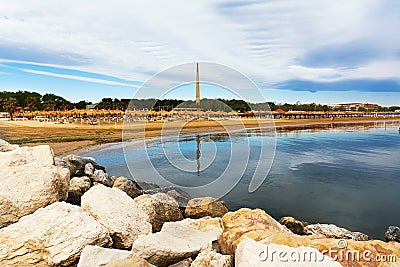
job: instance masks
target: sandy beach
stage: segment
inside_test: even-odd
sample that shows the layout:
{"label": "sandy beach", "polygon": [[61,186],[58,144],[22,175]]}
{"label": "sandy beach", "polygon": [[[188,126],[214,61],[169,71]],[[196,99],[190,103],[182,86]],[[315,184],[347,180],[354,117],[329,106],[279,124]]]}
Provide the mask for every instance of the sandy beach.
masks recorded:
{"label": "sandy beach", "polygon": [[[6,140],[11,143],[27,145],[29,146],[47,144],[51,146],[57,156],[100,144],[121,142],[123,129],[124,126],[122,122],[115,124],[102,123],[99,125],[92,125],[75,123],[61,124],[33,121],[0,121],[0,138]],[[263,119],[259,120],[253,119],[231,120],[211,121],[205,120],[185,122],[181,121],[168,122],[164,123],[163,121],[151,122],[140,121],[129,124],[129,139],[150,138],[158,138],[161,134],[168,135],[202,133],[239,129],[243,128],[276,127],[281,130],[310,125],[354,123],[380,122],[385,121],[400,120],[400,117],[391,117],[389,118],[339,118],[332,121],[328,118],[324,119],[291,119],[271,120]]]}

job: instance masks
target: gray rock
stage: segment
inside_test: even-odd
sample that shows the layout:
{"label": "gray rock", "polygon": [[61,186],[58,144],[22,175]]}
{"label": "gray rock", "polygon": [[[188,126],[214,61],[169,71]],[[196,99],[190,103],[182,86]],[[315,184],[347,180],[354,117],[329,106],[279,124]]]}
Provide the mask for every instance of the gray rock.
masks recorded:
{"label": "gray rock", "polygon": [[173,198],[177,201],[180,207],[183,208],[183,211],[191,197],[189,194],[182,190],[176,187],[172,186],[168,187],[160,188],[156,188],[148,190],[144,190],[145,195],[146,194],[150,194],[150,195],[158,193],[164,193]]}
{"label": "gray rock", "polygon": [[87,163],[84,168],[84,171],[85,175],[92,176],[94,172],[95,168],[94,170],[94,167],[92,163]]}
{"label": "gray rock", "polygon": [[145,190],[145,193],[148,194],[165,193],[165,194],[169,192],[170,191],[174,190],[185,196],[187,198],[191,198],[191,196],[189,194],[182,190],[174,186],[168,186],[170,187],[156,188],[148,190]]}
{"label": "gray rock", "polygon": [[358,232],[352,232],[344,228],[339,227],[333,224],[312,224],[310,225],[309,225],[304,228],[307,234],[311,234],[325,237],[329,238],[342,239],[351,239],[357,241],[365,241],[370,240],[369,236],[365,234]]}
{"label": "gray rock", "polygon": [[120,178],[116,178],[113,185],[113,188],[117,188],[123,191],[132,198],[135,198],[143,194],[143,191],[141,187],[134,181],[128,179],[124,177],[118,177]]}
{"label": "gray rock", "polygon": [[81,202],[81,208],[92,216],[100,223],[107,228],[114,242],[113,246],[116,248],[126,249],[131,247],[132,243],[136,240],[138,236],[143,234],[145,235],[152,232],[152,227],[146,213],[139,209],[133,199],[119,189],[106,187],[106,186],[100,184],[92,187],[83,196]]}
{"label": "gray rock", "polygon": [[148,190],[160,188],[157,184],[153,183],[149,183],[144,181],[136,181],[140,187],[144,190]]}
{"label": "gray rock", "polygon": [[108,233],[107,229],[86,213],[82,211],[80,207],[63,202],[56,202],[44,208],[40,208],[32,214],[22,217],[18,222],[0,230],[0,258],[1,266],[72,266],[77,264],[80,255],[84,247],[88,245],[111,246],[112,241]]}
{"label": "gray rock", "polygon": [[61,160],[65,161],[69,168],[70,169],[71,177],[80,177],[85,176],[85,165],[89,163],[93,165],[94,169],[98,170],[102,170],[105,171],[105,168],[96,163],[93,159],[89,158],[82,157],[75,155],[69,155],[65,157]]}
{"label": "gray rock", "polygon": [[389,226],[386,232],[385,233],[385,238],[387,242],[391,241],[400,242],[400,228],[396,226]]}
{"label": "gray rock", "polygon": [[111,187],[113,186],[114,180],[110,177],[108,175],[104,170],[100,170],[96,169],[91,177],[90,177],[93,181],[93,183],[99,183],[109,187]]}
{"label": "gray rock", "polygon": [[173,190],[171,190],[166,193],[167,195],[168,196],[174,198],[178,203],[180,208],[185,208],[190,199],[190,196],[186,193],[181,190],[179,191],[175,189]]}
{"label": "gray rock", "polygon": [[308,234],[305,229],[305,226],[309,225],[309,223],[301,221],[298,220],[292,217],[282,217],[279,221],[279,223],[285,226],[294,233],[300,235],[306,235]]}
{"label": "gray rock", "polygon": [[70,180],[70,187],[69,187],[67,203],[70,203],[76,205],[81,205],[81,198],[85,192],[89,190],[91,186],[91,181],[89,177],[85,176],[83,177],[75,177]]}
{"label": "gray rock", "polygon": [[163,193],[156,193],[158,194],[150,195],[146,194],[139,196],[134,199],[135,203],[137,204],[139,209],[143,210],[149,217],[149,221],[152,225],[153,232],[157,232],[161,230],[162,227],[165,222],[172,222],[182,220],[183,216],[179,208],[177,201]]}
{"label": "gray rock", "polygon": [[69,167],[66,161],[63,160],[57,157],[55,157],[54,160],[54,165],[57,166],[69,169]]}
{"label": "gray rock", "polygon": [[78,265],[77,267],[100,267],[106,264],[111,261],[130,258],[131,254],[129,251],[123,250],[104,248],[97,246],[93,246],[89,245],[84,248],[81,254]]}

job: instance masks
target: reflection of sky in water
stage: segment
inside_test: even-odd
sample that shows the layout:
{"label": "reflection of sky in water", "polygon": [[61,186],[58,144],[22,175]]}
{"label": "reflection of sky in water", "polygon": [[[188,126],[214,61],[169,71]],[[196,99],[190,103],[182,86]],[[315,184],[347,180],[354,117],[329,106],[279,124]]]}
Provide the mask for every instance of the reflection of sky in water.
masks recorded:
{"label": "reflection of sky in water", "polygon": [[[311,222],[333,223],[354,230],[364,232],[375,238],[383,238],[383,234],[388,225],[398,225],[400,220],[398,205],[400,201],[400,162],[399,158],[400,146],[399,125],[385,128],[372,128],[365,132],[362,128],[318,132],[300,131],[278,134],[275,159],[271,170],[265,182],[255,193],[248,193],[248,185],[252,172],[256,166],[261,142],[270,141],[270,137],[250,136],[250,160],[243,177],[237,187],[223,198],[233,210],[240,207],[262,208],[277,218],[288,215]],[[230,154],[230,146],[234,145],[236,149],[246,151],[247,139],[242,137],[222,138],[209,142],[210,135],[201,136],[201,162],[206,162],[216,149],[215,158],[211,164],[197,175],[196,168],[196,152],[197,146],[195,137],[175,142],[164,143],[164,148],[172,158],[182,153],[183,159],[193,162],[192,172],[182,171],[166,162],[162,143],[154,141],[148,149],[152,162],[160,173],[172,182],[186,186],[195,186],[208,183],[217,177],[227,166]],[[110,174],[130,177],[121,149],[92,152],[88,154],[107,167]],[[147,169],[141,167],[139,153],[134,171],[135,178],[146,180]],[[129,154],[135,156],[135,148]],[[209,195],[213,192],[204,192],[204,195]],[[244,171],[238,169],[237,173]],[[237,163],[233,167],[241,165]]]}

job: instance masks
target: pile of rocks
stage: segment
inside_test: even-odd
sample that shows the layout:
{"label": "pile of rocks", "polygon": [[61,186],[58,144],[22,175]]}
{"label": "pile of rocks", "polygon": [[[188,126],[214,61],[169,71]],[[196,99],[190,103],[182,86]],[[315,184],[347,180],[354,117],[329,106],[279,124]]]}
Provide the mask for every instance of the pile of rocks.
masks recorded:
{"label": "pile of rocks", "polygon": [[104,167],[97,164],[94,159],[72,155],[65,156],[61,159],[56,157],[54,165],[69,169],[70,173],[70,186],[68,194],[67,202],[76,205],[81,205],[81,198],[85,192],[86,192],[94,185],[98,184],[102,184],[109,187],[112,187],[116,179],[116,177],[108,175]]}
{"label": "pile of rocks", "polygon": [[[328,237],[326,227],[313,227],[288,218],[280,221],[304,236],[296,234],[261,210],[242,209],[230,213],[224,202],[209,197],[193,198],[177,188],[156,188],[143,190],[139,184],[122,177],[116,178],[108,175],[105,169],[92,159],[69,155],[56,161],[49,146],[27,147],[17,147],[0,140],[0,266],[77,266],[83,267],[110,266],[218,266],[222,267],[237,266],[283,266],[279,259],[271,260],[271,255],[259,253],[271,251],[286,253],[314,253],[320,261],[284,262],[284,266],[362,266],[367,262],[335,261],[321,253],[325,250],[338,247],[337,238],[348,238],[348,232],[330,227],[330,231],[339,235]],[[347,248],[358,251],[369,250],[372,257],[383,253],[399,255],[400,243],[371,240],[362,242],[353,237],[347,241]],[[389,237],[397,236],[397,229],[391,229]],[[388,266],[378,262],[375,266]]]}
{"label": "pile of rocks", "polygon": [[307,222],[300,221],[292,217],[282,217],[278,222],[285,226],[294,233],[300,235],[315,235],[323,237],[339,239],[350,239],[358,241],[364,241],[371,240],[369,236],[360,232],[353,232],[344,228],[337,226],[333,224],[311,224]]}

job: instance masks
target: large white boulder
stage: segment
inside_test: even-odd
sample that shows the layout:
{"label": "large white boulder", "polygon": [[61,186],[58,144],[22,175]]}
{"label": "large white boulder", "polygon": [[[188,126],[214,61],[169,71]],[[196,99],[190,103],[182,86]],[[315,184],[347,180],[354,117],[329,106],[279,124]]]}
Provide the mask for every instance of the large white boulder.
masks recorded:
{"label": "large white boulder", "polygon": [[210,250],[212,246],[212,242],[216,241],[216,236],[214,232],[205,232],[176,223],[176,224],[170,222],[168,227],[164,228],[159,232],[148,235],[142,235],[132,244],[132,252],[133,256],[143,258],[152,264],[161,267],[170,265],[192,256],[196,255],[202,251]]}
{"label": "large white boulder", "polygon": [[123,259],[131,258],[131,252],[124,250],[112,249],[89,245],[84,248],[82,252],[79,260],[78,267],[100,267],[112,261]]}
{"label": "large white boulder", "polygon": [[32,214],[21,218],[18,222],[11,225],[0,230],[0,266],[69,266],[77,263],[82,250],[88,245],[106,246],[107,247],[112,245],[112,241],[108,233],[107,229],[100,224],[90,216],[82,211],[80,207],[63,202],[56,202],[44,208],[41,208]]}
{"label": "large white boulder", "polygon": [[114,243],[114,247],[123,249],[130,248],[139,235],[144,234],[148,234],[152,232],[152,226],[146,213],[139,209],[133,200],[124,192],[115,188],[110,188],[100,184],[98,184],[89,189],[82,197],[81,202],[82,209],[91,215],[109,231]]}
{"label": "large white boulder", "polygon": [[15,222],[21,217],[32,213],[38,209],[58,201],[67,199],[69,186],[69,170],[65,168],[59,167],[53,165],[54,161],[52,150],[49,146],[38,146],[36,147],[22,147],[6,152],[0,152],[0,228]]}
{"label": "large white boulder", "polygon": [[10,151],[0,153],[0,169],[14,167],[23,165],[35,162],[40,165],[47,166],[54,165],[54,156],[50,146],[46,145],[39,145],[41,146],[29,147],[19,147]]}
{"label": "large white boulder", "polygon": [[235,255],[235,267],[257,267],[261,266],[278,267],[312,267],[316,266],[325,267],[341,267],[342,265],[331,258],[310,247],[303,247],[303,246],[296,248],[284,245],[270,244],[266,245],[245,237],[243,241],[238,244]]}

